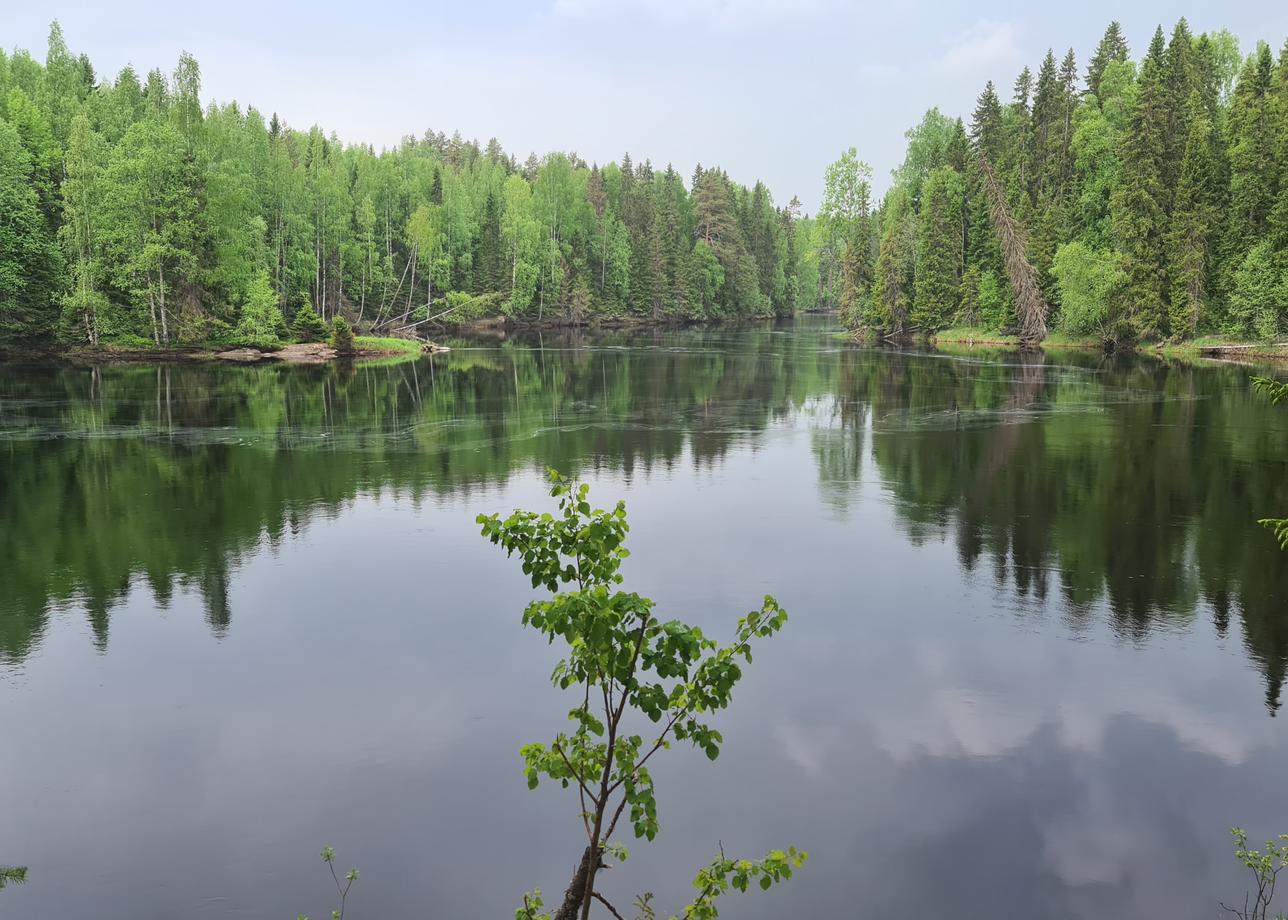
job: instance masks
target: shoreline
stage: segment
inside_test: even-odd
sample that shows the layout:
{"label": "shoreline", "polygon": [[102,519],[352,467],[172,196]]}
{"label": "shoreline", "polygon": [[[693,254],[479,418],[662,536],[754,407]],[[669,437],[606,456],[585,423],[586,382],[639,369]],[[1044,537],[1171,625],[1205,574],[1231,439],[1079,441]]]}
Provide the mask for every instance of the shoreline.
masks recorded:
{"label": "shoreline", "polygon": [[[162,347],[100,346],[48,347],[24,352],[16,351],[0,352],[0,364],[59,364],[70,365],[175,363],[180,364],[321,364],[336,361],[418,356],[446,352],[449,348],[425,339],[356,335],[354,352],[340,356],[325,343],[290,343],[271,348],[242,345],[215,346],[208,343]],[[491,317],[446,325],[444,330],[447,335],[490,336],[529,332],[566,332],[602,330],[635,331],[691,328],[697,326],[732,326],[769,323],[793,317],[769,316],[728,317],[709,319],[608,316],[575,321],[560,317],[541,320],[517,320],[507,317]],[[797,313],[797,317],[837,315],[826,311]]]}
{"label": "shoreline", "polygon": [[359,336],[355,338],[356,347],[352,352],[341,355],[325,343],[290,343],[269,349],[250,346],[215,346],[199,344],[188,346],[154,348],[103,346],[81,346],[65,349],[44,349],[27,352],[0,352],[0,363],[16,365],[33,364],[58,364],[74,366],[148,364],[214,364],[237,365],[286,364],[323,364],[332,362],[397,357],[413,358],[425,354],[444,352],[450,349],[427,341],[407,339],[397,340]]}
{"label": "shoreline", "polygon": [[1256,361],[1288,361],[1288,342],[1253,342],[1228,340],[1207,336],[1180,342],[1150,342],[1127,345],[1109,346],[1097,336],[1072,336],[1057,332],[1036,343],[1021,342],[1019,338],[979,329],[961,328],[947,330],[928,336],[904,336],[886,339],[871,337],[865,338],[853,331],[842,333],[846,340],[864,344],[880,344],[927,345],[947,351],[976,348],[1013,351],[1076,351],[1146,355],[1169,359],[1198,360],[1204,359],[1223,362]]}

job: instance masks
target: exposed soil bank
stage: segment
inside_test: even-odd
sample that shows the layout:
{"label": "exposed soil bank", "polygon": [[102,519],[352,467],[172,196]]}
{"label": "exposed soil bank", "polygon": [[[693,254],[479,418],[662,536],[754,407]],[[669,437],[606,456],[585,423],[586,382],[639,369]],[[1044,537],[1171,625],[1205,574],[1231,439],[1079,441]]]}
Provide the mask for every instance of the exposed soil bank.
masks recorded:
{"label": "exposed soil bank", "polygon": [[241,347],[220,349],[204,346],[169,348],[78,347],[64,350],[40,350],[0,353],[0,361],[8,363],[67,363],[75,365],[149,363],[223,363],[246,364],[268,363],[321,364],[339,359],[348,360],[443,352],[449,349],[428,342],[422,343],[407,340],[407,346],[364,345],[360,336],[354,351],[341,356],[328,345],[321,343],[297,343],[274,348]]}

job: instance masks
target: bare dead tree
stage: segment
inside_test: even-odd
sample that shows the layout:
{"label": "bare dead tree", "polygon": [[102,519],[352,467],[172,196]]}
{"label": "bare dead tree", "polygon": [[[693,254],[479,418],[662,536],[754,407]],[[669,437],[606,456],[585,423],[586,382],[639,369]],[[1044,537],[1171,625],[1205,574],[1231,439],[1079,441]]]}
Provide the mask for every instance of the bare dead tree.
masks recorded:
{"label": "bare dead tree", "polygon": [[1038,283],[1036,270],[1027,257],[1027,234],[1024,227],[1011,215],[1001,186],[992,167],[981,150],[976,156],[984,177],[989,203],[991,221],[1002,250],[1005,266],[1009,279],[1020,324],[1020,339],[1025,342],[1037,342],[1046,337],[1048,308]]}

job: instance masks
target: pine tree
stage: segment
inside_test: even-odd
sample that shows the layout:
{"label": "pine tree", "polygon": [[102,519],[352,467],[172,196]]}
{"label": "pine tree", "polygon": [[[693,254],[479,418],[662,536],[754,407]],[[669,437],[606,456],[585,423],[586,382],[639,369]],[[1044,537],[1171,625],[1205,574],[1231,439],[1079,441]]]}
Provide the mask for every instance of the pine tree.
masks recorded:
{"label": "pine tree", "polygon": [[1123,143],[1121,179],[1112,199],[1115,228],[1124,250],[1128,280],[1125,296],[1130,328],[1123,331],[1140,338],[1156,338],[1166,333],[1166,255],[1164,237],[1166,231],[1165,190],[1163,186],[1167,117],[1164,95],[1165,49],[1163,31],[1158,27],[1142,67],[1138,95],[1130,117],[1130,125]]}

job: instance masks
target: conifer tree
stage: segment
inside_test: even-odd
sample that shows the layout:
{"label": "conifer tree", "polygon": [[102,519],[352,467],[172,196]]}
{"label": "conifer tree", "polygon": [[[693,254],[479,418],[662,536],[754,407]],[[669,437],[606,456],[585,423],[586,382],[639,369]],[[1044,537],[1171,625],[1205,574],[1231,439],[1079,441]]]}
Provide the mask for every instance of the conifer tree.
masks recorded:
{"label": "conifer tree", "polygon": [[0,348],[50,335],[55,318],[51,302],[57,279],[57,254],[39,205],[38,195],[30,180],[30,163],[16,129],[4,119],[0,119]]}
{"label": "conifer tree", "polygon": [[872,307],[868,320],[877,330],[898,335],[905,331],[914,295],[913,287],[916,255],[916,221],[905,191],[895,188],[888,196],[883,205],[881,215],[884,225],[875,266],[872,290]]}
{"label": "conifer tree", "polygon": [[1191,107],[1194,103],[1193,94],[1197,88],[1197,70],[1193,38],[1183,16],[1176,24],[1166,50],[1164,107],[1166,114],[1163,179],[1167,211],[1171,212],[1171,193],[1175,189],[1190,131]]}
{"label": "conifer tree", "polygon": [[349,355],[355,351],[355,339],[352,329],[346,320],[341,315],[336,315],[332,321],[331,328],[330,345],[338,355]]}
{"label": "conifer tree", "polygon": [[1193,112],[1181,167],[1167,242],[1171,291],[1169,321],[1171,336],[1178,338],[1192,337],[1196,332],[1210,286],[1212,241],[1218,215],[1216,200],[1217,168],[1213,151],[1212,129],[1199,93],[1195,89],[1188,104]]}
{"label": "conifer tree", "polygon": [[1101,90],[1101,83],[1106,67],[1113,62],[1126,62],[1129,58],[1129,48],[1121,29],[1119,22],[1113,20],[1107,28],[1090,60],[1086,77],[1087,91],[1098,96]]}
{"label": "conifer tree", "polygon": [[1232,97],[1228,119],[1230,178],[1230,194],[1222,255],[1227,277],[1242,265],[1245,256],[1267,232],[1278,177],[1274,111],[1271,93],[1275,66],[1269,47],[1262,43],[1242,68]]}
{"label": "conifer tree", "polygon": [[915,268],[915,295],[910,317],[912,323],[925,331],[935,331],[948,325],[957,313],[960,301],[959,287],[963,265],[962,236],[961,232],[964,186],[961,174],[946,165],[930,173],[924,184],[918,227]]}
{"label": "conifer tree", "polygon": [[1167,122],[1165,98],[1165,48],[1163,32],[1159,26],[1142,66],[1138,95],[1130,117],[1130,124],[1123,142],[1121,180],[1112,200],[1115,228],[1126,258],[1127,284],[1125,295],[1130,328],[1122,331],[1139,338],[1152,338],[1165,333],[1167,287],[1165,274],[1166,192],[1163,185]]}
{"label": "conifer tree", "polygon": [[311,303],[305,302],[297,311],[291,325],[291,333],[298,342],[323,342],[328,336],[329,331],[325,322],[318,316]]}

